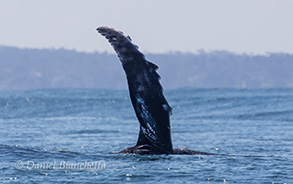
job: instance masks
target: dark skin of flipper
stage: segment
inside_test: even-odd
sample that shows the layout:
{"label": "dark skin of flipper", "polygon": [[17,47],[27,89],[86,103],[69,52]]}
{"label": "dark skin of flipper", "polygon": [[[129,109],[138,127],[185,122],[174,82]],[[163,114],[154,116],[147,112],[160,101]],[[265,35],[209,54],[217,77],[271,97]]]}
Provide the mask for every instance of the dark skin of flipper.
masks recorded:
{"label": "dark skin of flipper", "polygon": [[135,113],[140,124],[140,128],[138,140],[135,146],[124,149],[119,153],[130,154],[167,154],[202,155],[222,155],[213,153],[201,152],[182,148],[178,149],[174,149],[172,145],[170,122],[170,116],[172,113],[172,108],[170,107],[163,94],[163,89],[159,81],[160,77],[156,71],[159,67],[146,60],[144,55],[139,51],[137,46],[132,43],[130,37],[125,35],[121,32],[117,31],[112,28],[104,27],[100,27],[96,30],[107,39],[113,47],[121,62],[127,78],[130,97]]}

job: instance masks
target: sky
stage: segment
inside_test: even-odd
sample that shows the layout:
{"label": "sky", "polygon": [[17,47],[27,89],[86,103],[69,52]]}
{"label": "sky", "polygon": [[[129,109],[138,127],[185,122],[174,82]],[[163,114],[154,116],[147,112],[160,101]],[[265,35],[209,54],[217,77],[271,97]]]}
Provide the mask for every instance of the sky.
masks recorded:
{"label": "sky", "polygon": [[26,0],[0,0],[0,46],[14,46],[22,48],[44,48],[57,49],[62,48],[86,52],[109,52],[113,54],[113,50],[104,38],[97,33],[96,28],[100,26],[109,26],[121,31],[130,36],[135,44],[139,46],[141,51],[150,53],[183,52],[195,53],[199,50],[209,51],[220,50],[225,50],[237,53],[258,54],[263,54],[275,52],[293,53],[293,26],[292,22],[293,12],[293,0],[287,0],[171,0],[151,0],[145,1],[131,0]]}

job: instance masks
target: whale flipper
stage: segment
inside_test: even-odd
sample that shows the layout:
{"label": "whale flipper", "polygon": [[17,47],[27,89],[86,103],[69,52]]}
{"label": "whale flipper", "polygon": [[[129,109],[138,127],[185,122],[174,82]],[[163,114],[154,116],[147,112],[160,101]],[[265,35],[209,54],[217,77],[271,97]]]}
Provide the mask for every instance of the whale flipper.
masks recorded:
{"label": "whale flipper", "polygon": [[169,118],[171,114],[172,109],[169,105],[164,96],[162,87],[159,81],[160,77],[156,71],[159,68],[154,64],[146,60],[144,55],[139,51],[137,46],[132,43],[130,38],[123,35],[123,33],[107,27],[100,27],[96,30],[101,34],[106,37],[113,47],[122,63],[127,78],[130,96],[133,107],[140,124],[140,130],[138,140],[136,145],[120,152],[123,153],[153,154],[168,154],[173,153],[173,148],[171,139],[170,120]]}

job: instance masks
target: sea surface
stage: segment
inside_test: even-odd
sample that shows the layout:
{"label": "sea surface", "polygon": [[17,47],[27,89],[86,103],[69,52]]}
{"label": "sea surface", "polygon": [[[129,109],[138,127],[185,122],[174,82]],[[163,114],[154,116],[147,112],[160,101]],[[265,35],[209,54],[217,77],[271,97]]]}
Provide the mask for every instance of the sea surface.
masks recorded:
{"label": "sea surface", "polygon": [[235,183],[276,184],[293,183],[293,89],[186,89],[168,90],[164,92],[167,100],[174,110],[171,119],[172,140],[175,148],[186,148],[204,152],[217,153],[227,155],[146,155],[117,154],[120,150],[134,145],[137,141],[139,125],[132,108],[127,90],[68,89],[56,89],[52,90],[6,91],[0,92],[0,183],[148,183]]}

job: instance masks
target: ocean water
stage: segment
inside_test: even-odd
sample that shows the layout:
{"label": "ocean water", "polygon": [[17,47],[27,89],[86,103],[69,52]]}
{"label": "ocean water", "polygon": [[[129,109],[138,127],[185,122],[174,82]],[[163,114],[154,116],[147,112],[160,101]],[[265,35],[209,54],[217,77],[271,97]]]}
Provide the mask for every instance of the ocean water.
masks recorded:
{"label": "ocean water", "polygon": [[[172,139],[174,148],[187,148],[199,151],[232,155],[235,156],[207,155],[141,155],[119,154],[117,152],[136,143],[138,135],[138,123],[131,105],[127,90],[58,89],[52,90],[8,91],[0,92],[0,183],[169,183],[261,183],[265,184],[280,183],[293,183],[293,89],[262,89],[258,90],[230,89],[182,89],[165,91],[165,95],[173,110],[171,121]],[[248,157],[234,155],[244,155]]]}

